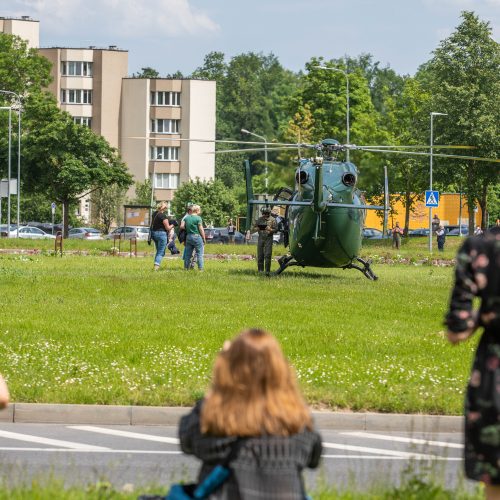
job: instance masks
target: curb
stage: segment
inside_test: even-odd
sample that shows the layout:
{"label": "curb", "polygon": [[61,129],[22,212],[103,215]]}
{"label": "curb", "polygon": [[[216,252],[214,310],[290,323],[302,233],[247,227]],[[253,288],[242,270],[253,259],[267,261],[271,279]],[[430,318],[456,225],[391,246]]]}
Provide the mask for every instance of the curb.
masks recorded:
{"label": "curb", "polygon": [[[58,424],[128,425],[155,425],[174,426],[178,425],[179,419],[190,411],[191,407],[162,407],[56,404],[13,403],[6,410],[0,411],[0,423],[35,423]],[[463,417],[414,414],[392,414],[313,411],[313,416],[316,426],[321,430],[380,431],[433,433],[438,432],[461,432],[463,427]]]}

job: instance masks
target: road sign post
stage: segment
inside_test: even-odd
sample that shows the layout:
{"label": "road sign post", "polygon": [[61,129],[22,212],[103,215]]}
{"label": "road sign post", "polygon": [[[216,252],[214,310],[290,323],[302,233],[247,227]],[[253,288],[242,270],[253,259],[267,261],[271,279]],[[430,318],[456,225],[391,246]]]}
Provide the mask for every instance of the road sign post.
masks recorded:
{"label": "road sign post", "polygon": [[54,234],[54,220],[56,205],[56,203],[52,202],[51,204],[52,222],[52,234]]}
{"label": "road sign post", "polygon": [[434,190],[425,190],[425,206],[429,208],[429,250],[432,254],[432,236],[433,238],[432,229],[432,208],[439,207],[439,192]]}

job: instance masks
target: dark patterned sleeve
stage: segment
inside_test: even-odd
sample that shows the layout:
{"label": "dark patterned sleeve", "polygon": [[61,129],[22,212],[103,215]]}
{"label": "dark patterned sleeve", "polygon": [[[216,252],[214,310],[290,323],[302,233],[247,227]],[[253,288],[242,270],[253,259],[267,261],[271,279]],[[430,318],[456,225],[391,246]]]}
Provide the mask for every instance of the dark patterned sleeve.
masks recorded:
{"label": "dark patterned sleeve", "polygon": [[487,283],[487,275],[486,270],[488,266],[488,260],[480,240],[476,238],[468,238],[458,252],[455,273],[455,281],[450,300],[449,310],[445,319],[445,323],[451,332],[458,333],[468,330],[474,327],[476,322],[473,310],[473,301],[474,297],[478,296]]}

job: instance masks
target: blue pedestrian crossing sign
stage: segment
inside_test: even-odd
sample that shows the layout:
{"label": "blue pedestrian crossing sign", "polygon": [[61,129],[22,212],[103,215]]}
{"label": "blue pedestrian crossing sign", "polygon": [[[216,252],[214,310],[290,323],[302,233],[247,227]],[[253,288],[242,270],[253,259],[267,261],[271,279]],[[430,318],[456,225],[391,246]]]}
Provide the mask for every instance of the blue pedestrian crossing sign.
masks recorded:
{"label": "blue pedestrian crossing sign", "polygon": [[428,207],[438,207],[439,203],[439,191],[427,190],[425,192],[425,206]]}

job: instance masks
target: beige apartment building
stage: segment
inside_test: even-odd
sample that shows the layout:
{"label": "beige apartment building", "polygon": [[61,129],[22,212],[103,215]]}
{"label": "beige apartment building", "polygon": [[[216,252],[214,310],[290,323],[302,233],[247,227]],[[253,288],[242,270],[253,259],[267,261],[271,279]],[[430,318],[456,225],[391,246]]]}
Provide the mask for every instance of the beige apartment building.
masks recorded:
{"label": "beige apartment building", "polygon": [[[216,85],[215,81],[189,80],[124,78],[122,83],[121,128],[120,151],[125,162],[136,179],[143,180],[148,178],[152,180],[156,199],[171,201],[176,190],[183,182],[198,178],[205,180],[214,178],[215,152],[215,140],[215,113]],[[186,139],[199,139],[199,142]]]}
{"label": "beige apartment building", "polygon": [[[108,140],[111,145],[119,150],[122,157],[137,182],[152,181],[156,200],[171,201],[176,189],[184,182],[198,178],[205,180],[214,178],[215,168],[215,144],[211,142],[196,142],[191,139],[215,140],[216,86],[215,81],[128,78],[128,51],[112,46],[103,49],[91,46],[84,48],[52,47],[39,49],[40,53],[51,61],[53,80],[48,89],[57,97],[59,106],[70,114],[76,123],[88,127]],[[14,19],[0,18],[0,30],[28,39],[31,46],[38,47],[38,22],[28,18]],[[84,220],[89,221],[91,210],[89,199],[82,199],[79,214]],[[130,189],[128,196],[134,197],[134,188]]]}
{"label": "beige apartment building", "polygon": [[27,16],[23,16],[20,18],[0,17],[0,32],[15,35],[27,41],[29,48],[39,48],[39,21],[34,20]]}

